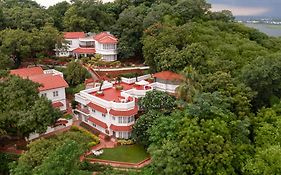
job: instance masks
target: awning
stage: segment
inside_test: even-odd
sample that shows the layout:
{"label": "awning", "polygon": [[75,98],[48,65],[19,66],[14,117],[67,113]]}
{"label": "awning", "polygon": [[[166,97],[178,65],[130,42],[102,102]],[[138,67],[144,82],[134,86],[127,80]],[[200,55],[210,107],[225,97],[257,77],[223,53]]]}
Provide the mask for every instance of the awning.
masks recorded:
{"label": "awning", "polygon": [[73,53],[82,54],[95,54],[96,52],[97,51],[93,48],[78,48],[76,49],[75,50],[74,48]]}
{"label": "awning", "polygon": [[105,129],[107,129],[108,128],[106,123],[103,122],[95,118],[91,117],[89,117],[88,120],[97,125]]}
{"label": "awning", "polygon": [[107,114],[107,112],[106,108],[99,106],[91,102],[90,103],[89,102],[87,106],[93,109],[105,114],[106,112]]}
{"label": "awning", "polygon": [[132,116],[137,114],[138,112],[138,108],[136,105],[135,108],[127,111],[121,111],[112,109],[108,112],[112,115],[117,116]]}
{"label": "awning", "polygon": [[51,104],[53,105],[52,106],[55,108],[59,108],[65,105],[61,102],[55,102]]}
{"label": "awning", "polygon": [[110,127],[111,130],[116,131],[131,131],[132,130],[132,126],[134,125],[126,126],[118,126],[111,124]]}

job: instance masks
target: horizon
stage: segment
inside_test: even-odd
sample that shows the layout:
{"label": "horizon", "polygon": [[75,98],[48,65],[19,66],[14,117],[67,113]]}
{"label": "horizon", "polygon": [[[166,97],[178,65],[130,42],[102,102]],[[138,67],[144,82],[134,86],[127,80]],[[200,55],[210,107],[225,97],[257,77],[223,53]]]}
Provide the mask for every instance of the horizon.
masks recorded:
{"label": "horizon", "polygon": [[[232,11],[233,15],[237,17],[239,16],[256,17],[275,17],[281,18],[281,13],[279,10],[281,7],[281,1],[279,0],[254,0],[250,1],[240,0],[230,0],[232,1],[226,0],[205,0],[212,5],[212,7],[211,11],[215,11],[228,10]],[[48,0],[50,1],[42,0],[34,0],[42,6],[46,7],[47,8],[60,2],[66,1],[68,2],[71,0]],[[101,0],[104,2],[112,2],[115,0]]]}

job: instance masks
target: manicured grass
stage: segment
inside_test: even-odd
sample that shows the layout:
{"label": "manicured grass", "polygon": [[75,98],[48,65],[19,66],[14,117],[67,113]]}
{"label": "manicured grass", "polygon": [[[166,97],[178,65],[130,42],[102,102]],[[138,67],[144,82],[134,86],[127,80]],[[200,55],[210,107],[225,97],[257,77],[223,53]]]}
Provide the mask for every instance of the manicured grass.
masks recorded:
{"label": "manicured grass", "polygon": [[91,155],[90,158],[94,158],[106,160],[118,161],[123,162],[136,163],[140,162],[144,160],[149,156],[143,146],[139,145],[128,145],[124,146],[120,146],[110,149],[104,149],[103,148],[104,152],[102,155],[98,156]]}

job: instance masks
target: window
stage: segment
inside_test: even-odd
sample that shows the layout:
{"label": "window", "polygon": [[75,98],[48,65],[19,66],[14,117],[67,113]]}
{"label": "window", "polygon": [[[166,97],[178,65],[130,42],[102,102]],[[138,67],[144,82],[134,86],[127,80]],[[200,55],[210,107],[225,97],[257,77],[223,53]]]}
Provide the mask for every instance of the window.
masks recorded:
{"label": "window", "polygon": [[42,96],[47,97],[47,93],[43,93]]}
{"label": "window", "polygon": [[58,95],[58,91],[54,91],[53,93],[53,97],[57,97]]}
{"label": "window", "polygon": [[119,138],[123,138],[123,132],[119,132]]}
{"label": "window", "polygon": [[112,119],[115,120],[115,117],[113,115]]}
{"label": "window", "polygon": [[103,44],[103,49],[106,50],[112,49],[116,49],[116,44]]}
{"label": "window", "polygon": [[95,112],[97,111],[93,109],[92,108],[92,112],[96,113]]}
{"label": "window", "polygon": [[105,117],[107,116],[103,113],[102,116]]}
{"label": "window", "polygon": [[96,124],[94,123],[91,124],[95,127],[96,127]]}
{"label": "window", "polygon": [[128,138],[132,137],[131,136],[131,132],[128,132]]}
{"label": "window", "polygon": [[118,123],[122,123],[123,122],[122,117],[118,117]]}

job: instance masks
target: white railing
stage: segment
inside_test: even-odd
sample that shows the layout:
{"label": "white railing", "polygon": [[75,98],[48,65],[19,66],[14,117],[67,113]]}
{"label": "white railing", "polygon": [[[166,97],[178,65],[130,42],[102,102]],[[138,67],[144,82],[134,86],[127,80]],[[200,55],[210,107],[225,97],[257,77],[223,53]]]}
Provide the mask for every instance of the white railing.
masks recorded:
{"label": "white railing", "polygon": [[[121,77],[121,81],[128,84],[132,84],[136,82],[136,78],[135,77],[133,78],[129,78]],[[137,77],[137,79],[138,81],[145,80],[152,77],[150,76],[152,75],[148,74],[146,75],[145,75]]]}
{"label": "white railing", "polygon": [[148,91],[152,91],[153,89],[152,87],[151,89],[143,90],[132,89],[122,92],[121,91],[121,95],[125,97],[128,96],[140,97],[144,97],[145,95]]}
{"label": "white railing", "polygon": [[89,102],[90,101],[86,98],[82,96],[78,93],[76,94],[75,95],[75,101],[84,105],[87,105]]}
{"label": "white railing", "polygon": [[61,125],[56,127],[47,127],[47,128],[46,132],[41,134],[35,133],[30,134],[28,138],[25,139],[29,141],[32,140],[33,140],[40,137],[41,136],[43,136],[50,133],[63,129],[72,125],[73,124],[73,120],[71,119],[66,121],[68,121],[69,122],[65,125]]}
{"label": "white railing", "polygon": [[44,70],[44,74],[48,74],[57,75],[61,75],[59,76],[63,77],[63,73],[54,69],[50,69],[48,70]]}
{"label": "white railing", "polygon": [[[79,94],[75,94],[75,99],[76,101],[81,103],[82,101],[82,104],[86,105],[85,101],[86,102],[89,103],[90,101],[93,102],[98,105],[108,109],[112,108],[118,110],[125,110],[129,109],[134,108],[135,104],[135,102],[134,100],[130,102],[119,103],[105,100],[99,97],[89,94],[92,93],[97,92],[99,89],[99,87],[95,87],[97,88],[93,88],[81,91]],[[113,86],[113,85],[109,83],[107,84],[102,86],[102,89],[112,88]],[[125,98],[128,97],[130,96],[125,96]],[[89,101],[84,100],[82,99],[86,99]],[[122,95],[122,92],[121,93]]]}
{"label": "white railing", "polygon": [[154,83],[153,82],[150,86],[157,90],[163,91],[167,92],[174,93],[176,92],[176,88],[180,85],[165,84],[157,82]]}

